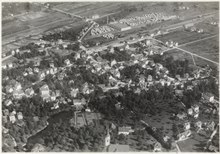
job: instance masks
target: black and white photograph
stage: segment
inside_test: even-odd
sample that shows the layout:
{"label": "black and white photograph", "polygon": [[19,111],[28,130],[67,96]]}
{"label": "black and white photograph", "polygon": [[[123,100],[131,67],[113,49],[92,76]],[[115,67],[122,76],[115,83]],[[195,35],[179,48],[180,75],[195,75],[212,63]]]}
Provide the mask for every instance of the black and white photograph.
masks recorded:
{"label": "black and white photograph", "polygon": [[219,153],[219,1],[133,1],[36,1],[8,1],[1,2],[2,23],[1,28],[1,74],[2,139],[1,152],[139,152],[199,152]]}

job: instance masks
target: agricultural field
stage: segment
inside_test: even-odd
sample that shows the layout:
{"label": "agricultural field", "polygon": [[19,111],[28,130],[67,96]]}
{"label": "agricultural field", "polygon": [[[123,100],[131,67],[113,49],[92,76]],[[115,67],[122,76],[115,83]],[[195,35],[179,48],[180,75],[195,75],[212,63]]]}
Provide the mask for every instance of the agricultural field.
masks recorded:
{"label": "agricultural field", "polygon": [[216,36],[216,37],[204,40],[199,42],[193,43],[189,45],[182,47],[180,47],[186,50],[199,55],[203,57],[207,58],[216,62],[219,62],[219,43],[218,36]]}
{"label": "agricultural field", "polygon": [[83,16],[86,17],[91,17],[92,15],[99,14],[101,16],[105,15],[109,13],[114,13],[116,11],[120,11],[120,10],[122,3],[105,2],[105,3],[96,2],[92,3],[92,2],[87,3],[89,2],[83,3],[75,2],[73,3],[66,3],[56,6],[55,8],[63,11],[77,15]]}
{"label": "agricultural field", "polygon": [[57,21],[64,20],[62,19],[67,19],[67,16],[64,15],[60,13],[54,12],[56,13],[53,12],[49,13],[39,13],[41,14],[37,16],[33,14],[28,14],[21,17],[17,17],[17,20],[13,20],[10,22],[3,24],[2,30],[3,34],[3,37],[14,33],[20,32],[24,30],[28,30],[31,26],[31,28],[35,28],[41,26]]}
{"label": "agricultural field", "polygon": [[10,17],[12,13],[14,15],[12,16],[17,15],[31,11],[32,12],[36,12],[41,11],[43,6],[38,3],[29,3],[25,2],[21,3],[20,2],[18,3],[2,3],[2,17],[5,18]]}
{"label": "agricultural field", "polygon": [[29,22],[26,23],[28,23],[32,26],[36,27],[41,26],[45,24],[49,24],[48,23],[64,19],[66,18],[66,16],[62,14],[56,12],[54,13],[48,14],[42,17],[27,21]]}
{"label": "agricultural field", "polygon": [[[213,63],[206,60],[202,59],[198,57],[195,57],[194,55],[194,59],[197,66],[204,66],[208,65],[213,68],[217,68],[217,70],[219,70],[219,66]],[[218,74],[217,73],[217,75],[218,75]]]}
{"label": "agricultural field", "polygon": [[5,37],[3,36],[8,35],[16,33],[20,31],[28,30],[29,28],[29,26],[23,23],[18,22],[20,23],[16,24],[15,23],[11,24],[6,26],[8,27],[4,26],[6,27],[2,27],[2,36]]}
{"label": "agricultural field", "polygon": [[158,36],[155,38],[165,43],[167,41],[171,40],[175,42],[178,42],[179,44],[180,45],[191,42],[191,41],[195,41],[199,39],[203,39],[207,37],[212,36],[211,34],[207,33],[203,32],[205,33],[200,33],[187,31],[182,29],[183,30],[175,31],[171,32],[167,34]]}

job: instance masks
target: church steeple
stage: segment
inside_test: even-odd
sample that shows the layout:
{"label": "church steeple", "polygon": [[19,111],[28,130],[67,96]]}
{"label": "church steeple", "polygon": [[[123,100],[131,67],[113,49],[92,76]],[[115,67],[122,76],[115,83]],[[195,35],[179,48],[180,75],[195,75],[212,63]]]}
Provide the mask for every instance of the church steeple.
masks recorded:
{"label": "church steeple", "polygon": [[107,127],[107,133],[105,139],[105,147],[108,147],[110,144],[110,138],[109,127]]}

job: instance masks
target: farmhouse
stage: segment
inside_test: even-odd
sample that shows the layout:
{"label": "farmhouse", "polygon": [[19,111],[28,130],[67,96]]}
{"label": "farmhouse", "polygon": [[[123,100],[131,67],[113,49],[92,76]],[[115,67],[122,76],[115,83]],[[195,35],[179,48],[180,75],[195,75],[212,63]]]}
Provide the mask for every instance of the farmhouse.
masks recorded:
{"label": "farmhouse", "polygon": [[44,99],[46,99],[50,97],[50,93],[48,85],[45,85],[40,88],[41,97]]}

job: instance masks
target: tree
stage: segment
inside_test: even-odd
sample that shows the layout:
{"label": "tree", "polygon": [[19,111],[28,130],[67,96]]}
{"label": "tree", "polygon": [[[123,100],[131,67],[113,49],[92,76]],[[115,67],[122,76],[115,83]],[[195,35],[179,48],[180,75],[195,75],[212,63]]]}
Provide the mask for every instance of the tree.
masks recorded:
{"label": "tree", "polygon": [[21,137],[21,141],[25,143],[27,142],[27,139],[25,135],[24,135],[22,136]]}
{"label": "tree", "polygon": [[124,141],[126,138],[127,137],[123,134],[120,134],[118,137],[119,141]]}

